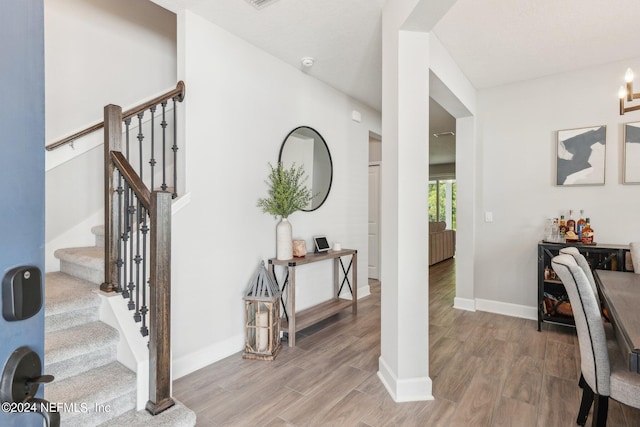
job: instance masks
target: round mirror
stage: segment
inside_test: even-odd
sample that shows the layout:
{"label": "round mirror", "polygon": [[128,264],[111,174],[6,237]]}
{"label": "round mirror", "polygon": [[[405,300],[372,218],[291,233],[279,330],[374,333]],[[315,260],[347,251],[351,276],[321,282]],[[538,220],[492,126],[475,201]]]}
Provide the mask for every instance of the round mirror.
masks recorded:
{"label": "round mirror", "polygon": [[296,166],[303,166],[307,177],[307,185],[314,196],[307,207],[303,211],[312,211],[319,208],[325,201],[330,191],[332,180],[332,159],[327,144],[321,135],[315,129],[305,126],[301,126],[293,130],[287,135],[281,147],[278,160],[286,168],[290,168],[294,162]]}

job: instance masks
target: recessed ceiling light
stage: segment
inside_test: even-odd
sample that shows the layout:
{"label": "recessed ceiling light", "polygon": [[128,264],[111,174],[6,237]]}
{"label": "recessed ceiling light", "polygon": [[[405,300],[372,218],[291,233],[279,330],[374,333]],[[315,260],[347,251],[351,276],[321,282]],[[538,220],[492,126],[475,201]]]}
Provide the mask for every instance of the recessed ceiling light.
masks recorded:
{"label": "recessed ceiling light", "polygon": [[257,9],[261,9],[273,3],[278,0],[246,0]]}
{"label": "recessed ceiling light", "polygon": [[301,59],[301,63],[304,69],[305,68],[309,68],[313,66],[314,64],[314,58],[310,57],[305,57]]}

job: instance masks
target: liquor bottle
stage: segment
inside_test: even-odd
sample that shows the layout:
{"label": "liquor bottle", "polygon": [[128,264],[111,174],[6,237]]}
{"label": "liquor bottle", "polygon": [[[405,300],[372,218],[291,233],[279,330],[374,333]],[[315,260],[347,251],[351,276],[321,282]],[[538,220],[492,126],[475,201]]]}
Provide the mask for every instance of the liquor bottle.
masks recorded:
{"label": "liquor bottle", "polygon": [[569,210],[569,217],[566,224],[567,230],[568,232],[572,227],[574,232],[576,231],[576,222],[573,218],[573,211],[571,210]]}
{"label": "liquor bottle", "polygon": [[580,217],[578,221],[576,223],[576,231],[581,241],[582,237],[582,231],[585,225],[586,225],[586,221],[584,218],[584,210],[580,210]]}
{"label": "liquor bottle", "polygon": [[580,241],[577,234],[575,233],[574,228],[573,226],[570,226],[565,234],[565,241],[568,242],[576,242]]}
{"label": "liquor bottle", "polygon": [[582,243],[589,244],[593,243],[594,239],[594,232],[590,224],[590,218],[586,218],[586,223],[582,231],[582,240],[581,238]]}
{"label": "liquor bottle", "polygon": [[565,235],[567,230],[566,223],[564,216],[565,215],[562,215],[561,214],[559,227],[560,235],[563,239]]}

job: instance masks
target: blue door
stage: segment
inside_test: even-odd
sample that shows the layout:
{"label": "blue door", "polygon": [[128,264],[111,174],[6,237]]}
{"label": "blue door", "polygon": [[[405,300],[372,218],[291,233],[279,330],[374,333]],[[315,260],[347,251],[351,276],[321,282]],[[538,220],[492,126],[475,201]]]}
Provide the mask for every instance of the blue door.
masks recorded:
{"label": "blue door", "polygon": [[[44,40],[43,0],[3,0],[0,4],[0,262],[0,276],[4,277],[6,272],[14,267],[26,265],[36,266],[44,272],[44,220],[45,216],[44,195]],[[7,321],[0,315],[0,365],[3,369],[10,354],[19,347],[28,346],[44,359],[44,309],[29,319],[18,321]],[[3,410],[0,414],[0,426],[21,427],[42,426],[42,417],[37,414],[18,414],[8,413]]]}

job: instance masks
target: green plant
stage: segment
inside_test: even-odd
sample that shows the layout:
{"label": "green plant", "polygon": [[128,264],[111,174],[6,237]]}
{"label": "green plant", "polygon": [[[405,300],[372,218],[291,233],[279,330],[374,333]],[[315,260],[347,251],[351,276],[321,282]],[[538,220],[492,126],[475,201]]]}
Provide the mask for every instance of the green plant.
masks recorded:
{"label": "green plant", "polygon": [[307,179],[303,166],[296,167],[294,163],[290,168],[285,169],[281,162],[274,168],[269,162],[270,172],[268,179],[264,182],[269,186],[268,197],[259,199],[257,205],[264,213],[268,213],[277,218],[279,216],[286,218],[291,214],[306,207],[313,197],[311,192],[304,184]]}

